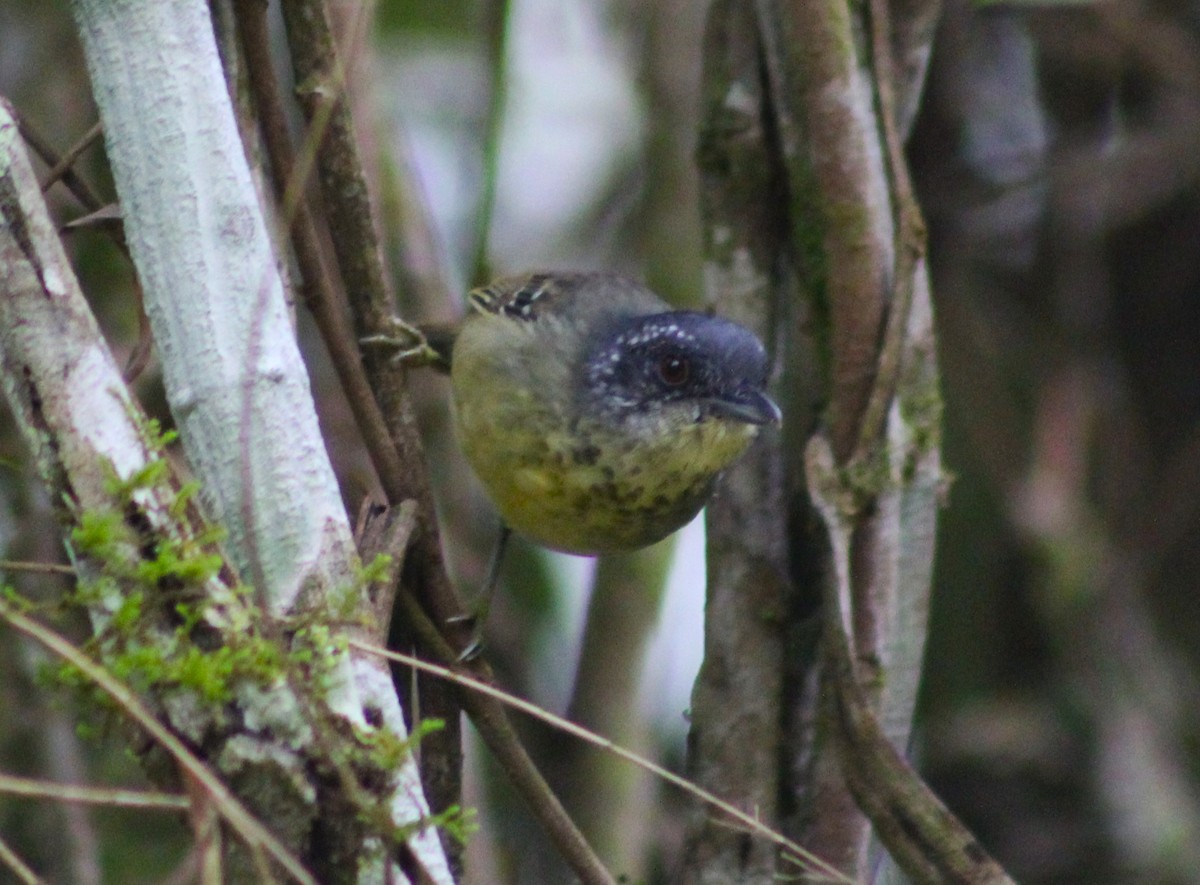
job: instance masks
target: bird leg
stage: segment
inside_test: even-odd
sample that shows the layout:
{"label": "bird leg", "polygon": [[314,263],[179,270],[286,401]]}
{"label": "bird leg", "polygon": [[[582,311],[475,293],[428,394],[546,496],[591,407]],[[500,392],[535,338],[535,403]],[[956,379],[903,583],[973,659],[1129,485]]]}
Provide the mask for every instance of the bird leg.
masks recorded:
{"label": "bird leg", "polygon": [[471,613],[450,619],[450,623],[470,623],[472,628],[469,640],[459,656],[460,661],[465,662],[473,659],[479,655],[483,647],[483,635],[487,618],[499,581],[503,560],[512,531],[506,522],[501,521],[499,530],[488,568],[484,584],[473,605]]}
{"label": "bird leg", "polygon": [[362,338],[359,343],[364,346],[395,349],[390,360],[412,367],[432,367],[444,370],[448,368],[447,355],[432,344],[425,330],[393,315],[388,321],[390,328],[387,332]]}

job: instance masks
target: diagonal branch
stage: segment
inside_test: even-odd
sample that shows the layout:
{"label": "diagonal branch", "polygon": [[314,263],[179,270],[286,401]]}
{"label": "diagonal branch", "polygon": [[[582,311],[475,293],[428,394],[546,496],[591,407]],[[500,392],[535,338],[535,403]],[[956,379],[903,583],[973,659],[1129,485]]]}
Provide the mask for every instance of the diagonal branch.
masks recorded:
{"label": "diagonal branch", "polygon": [[893,859],[916,881],[924,883],[962,883],[966,885],[1011,885],[1012,880],[911,768],[887,738],[862,686],[852,645],[850,540],[856,519],[855,492],[841,482],[830,443],[820,433],[811,439],[806,452],[808,488],[828,535],[834,568],[823,584],[824,639],[827,664],[825,684],[846,780],[860,807],[866,813]]}
{"label": "diagonal branch", "polygon": [[249,845],[253,850],[266,852],[299,882],[316,885],[316,881],[292,854],[241,804],[220,779],[189,750],[177,736],[167,729],[128,687],[90,659],[65,639],[12,607],[9,603],[0,601],[0,617],[14,629],[39,643],[52,653],[81,671],[115,701],[122,710],[141,727],[173,757],[190,780],[201,786],[217,811]]}

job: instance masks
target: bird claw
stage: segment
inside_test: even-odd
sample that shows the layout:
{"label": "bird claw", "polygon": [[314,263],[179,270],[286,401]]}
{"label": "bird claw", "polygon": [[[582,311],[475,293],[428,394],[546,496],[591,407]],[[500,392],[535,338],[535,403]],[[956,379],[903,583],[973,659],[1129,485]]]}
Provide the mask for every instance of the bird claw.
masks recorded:
{"label": "bird claw", "polygon": [[447,624],[469,626],[471,629],[467,643],[459,653],[458,658],[458,663],[467,663],[477,658],[482,652],[484,646],[483,639],[484,622],[480,620],[478,612],[471,612],[460,615],[456,615],[445,620]]}
{"label": "bird claw", "polygon": [[483,648],[482,637],[471,640],[458,655],[458,663],[465,664],[472,662],[482,654]]}
{"label": "bird claw", "polygon": [[425,334],[420,328],[395,316],[388,318],[389,332],[369,336],[359,339],[362,346],[389,348],[397,350],[390,356],[391,361],[411,366],[422,366],[435,365],[442,362],[442,358],[429,343]]}

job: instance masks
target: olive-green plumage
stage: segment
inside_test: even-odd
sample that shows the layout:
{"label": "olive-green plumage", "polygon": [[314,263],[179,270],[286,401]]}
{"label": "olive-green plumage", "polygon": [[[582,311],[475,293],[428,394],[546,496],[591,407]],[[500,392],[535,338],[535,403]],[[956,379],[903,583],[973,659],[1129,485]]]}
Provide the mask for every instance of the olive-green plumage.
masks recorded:
{"label": "olive-green plumage", "polygon": [[502,280],[470,294],[472,308],[454,342],[451,365],[456,428],[464,452],[507,524],[543,546],[584,555],[635,549],[656,542],[688,522],[709,499],[718,474],[746,448],[760,425],[779,421],[778,409],[765,394],[767,363],[763,348],[750,332],[730,322],[694,312],[674,311],[641,285],[610,274],[537,274]]}

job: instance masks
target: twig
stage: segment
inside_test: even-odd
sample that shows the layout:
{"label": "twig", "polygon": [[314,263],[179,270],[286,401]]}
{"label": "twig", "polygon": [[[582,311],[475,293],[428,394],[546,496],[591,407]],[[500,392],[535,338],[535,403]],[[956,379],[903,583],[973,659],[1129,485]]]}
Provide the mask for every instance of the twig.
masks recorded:
{"label": "twig", "polygon": [[854,514],[846,505],[854,493],[841,485],[832,446],[820,433],[810,440],[805,454],[808,489],[829,537],[835,567],[822,583],[827,696],[835,714],[830,717],[848,787],[891,856],[915,882],[972,885],[1012,885],[1012,880],[897,752],[884,733],[858,677],[848,624],[844,620],[843,603],[852,598],[850,544]]}
{"label": "twig", "polygon": [[61,636],[15,609],[6,601],[0,600],[0,617],[16,630],[40,643],[54,654],[78,669],[114,700],[121,709],[163,747],[166,752],[175,759],[184,777],[192,779],[208,795],[220,814],[241,837],[253,852],[265,852],[298,881],[307,885],[316,885],[316,881],[270,831],[254,817],[215,775],[169,730],[147,708],[131,689]]}
{"label": "twig", "polygon": [[46,885],[45,881],[36,874],[4,840],[0,837],[0,866],[7,866],[16,876],[23,885]]}
{"label": "twig", "polygon": [[103,131],[102,123],[98,120],[90,130],[55,163],[47,173],[41,184],[43,194],[67,172],[71,169],[78,157],[100,137]]}
{"label": "twig", "polygon": [[[379,469],[381,482],[390,504],[412,499],[418,502],[422,528],[415,548],[427,580],[431,610],[441,622],[461,614],[463,610],[442,565],[431,489],[428,484],[425,460],[404,387],[404,369],[384,357],[367,352],[365,360],[360,360],[356,341],[390,332],[393,298],[383,270],[364,174],[358,159],[352,122],[341,91],[345,87],[325,11],[320,2],[284,4],[297,81],[306,84],[303,104],[311,125],[325,120],[328,128],[310,131],[311,143],[318,145],[317,162],[332,237],[354,323],[353,333],[340,326],[332,333],[343,340],[334,352],[336,359],[346,358],[359,367],[365,362],[370,389],[375,391],[398,461],[390,457]],[[249,9],[257,0],[242,0],[242,9]],[[347,392],[352,402],[361,394]]]}
{"label": "twig", "polygon": [[72,566],[56,563],[9,560],[0,560],[0,571],[20,571],[50,574],[57,574],[74,577],[76,573]]}
{"label": "twig", "polygon": [[[328,225],[358,341],[390,332],[394,301],[374,226],[367,179],[359,157],[353,121],[344,93],[345,78],[323,0],[292,0],[281,6],[300,102],[318,148],[317,169]],[[380,354],[366,352],[363,361],[372,388],[383,413],[403,470],[388,478],[383,490],[392,504],[409,499],[417,501],[420,529],[406,563],[401,582],[420,593],[421,603],[439,625],[462,615],[463,607],[445,569],[427,464],[406,387],[405,369]],[[435,812],[461,803],[461,713],[443,685],[424,679],[419,687],[423,713],[444,720],[445,728],[425,738],[421,758],[423,786]],[[403,631],[409,626],[394,620],[394,626]],[[315,128],[324,119],[329,125]],[[448,845],[451,856],[456,846]]]}
{"label": "twig", "polygon": [[[519,739],[501,704],[484,694],[460,690],[455,695],[484,741],[565,861],[583,882],[610,885],[614,881],[538,770]],[[401,610],[422,647],[446,664],[457,663],[459,655],[446,641],[415,598],[402,589],[398,598]],[[493,680],[491,670],[484,660],[477,657],[470,664],[477,680],[489,685]],[[393,652],[370,647],[367,651],[391,657]],[[418,672],[429,672],[417,666]]]}
{"label": "twig", "polygon": [[0,773],[0,794],[14,795],[32,798],[40,798],[63,802],[102,805],[127,808],[167,810],[188,810],[190,803],[186,796],[165,793],[73,785],[38,779],[26,778]]}
{"label": "twig", "polygon": [[122,370],[122,376],[126,383],[130,384],[139,377],[149,363],[153,344],[153,335],[149,320],[144,308],[144,295],[140,279],[135,276],[132,281],[133,290],[138,306],[138,320],[139,324],[137,341],[127,357],[126,363]]}
{"label": "twig", "polygon": [[894,229],[894,266],[892,274],[892,293],[873,386],[859,425],[858,440],[849,462],[859,463],[867,460],[878,444],[897,385],[901,368],[918,263],[925,253],[926,229],[916,198],[896,121],[895,70],[891,48],[891,29],[887,0],[870,0],[871,47],[879,118],[889,176]]}
{"label": "twig", "polygon": [[877,372],[878,346],[885,326],[887,293],[895,263],[892,250],[886,172],[878,158],[877,133],[863,124],[874,101],[857,56],[852,13],[844,2],[791,2],[786,5],[791,30],[782,46],[795,58],[795,79],[800,91],[801,120],[807,131],[812,182],[818,191],[821,216],[817,221],[823,242],[826,298],[829,308],[829,396],[828,419],[831,443],[840,463],[846,463],[856,447],[862,421]]}
{"label": "twig", "polygon": [[[101,123],[97,122],[79,142],[64,155],[60,156],[46,138],[21,115],[17,115],[18,130],[26,144],[50,167],[50,176],[42,186],[43,193],[54,181],[60,179],[87,212],[93,214],[100,212],[105,208],[104,202],[72,167],[77,158],[95,139],[102,131]],[[115,222],[100,225],[100,229],[109,234],[122,253],[132,263],[123,227],[118,217]]]}
{"label": "twig", "polygon": [[834,867],[765,825],[756,817],[741,810],[706,790],[650,760],[619,745],[610,740],[524,700],[495,687],[490,681],[407,655],[368,645],[351,639],[349,643],[364,651],[382,656],[438,676],[462,687],[520,711],[640,767],[694,797],[721,810],[749,832],[767,839],[794,855],[805,869],[806,874],[818,873],[827,878],[820,880],[852,884],[854,882]]}
{"label": "twig", "polygon": [[[18,115],[17,119],[19,131],[23,139],[46,164],[53,169],[58,167],[62,158],[44,136],[22,115]],[[92,213],[99,210],[104,203],[83,179],[68,166],[61,174],[62,181],[83,207]]]}
{"label": "twig", "polygon": [[[394,300],[381,256],[365,176],[358,155],[353,124],[344,94],[344,77],[323,4],[317,0],[284,4],[284,14],[301,103],[310,127],[309,144],[316,147],[317,170],[331,236],[354,324],[351,342],[390,332]],[[397,475],[380,477],[391,504],[410,498],[418,501],[427,522],[432,500],[424,474],[424,461],[415,427],[403,413],[409,411],[403,390],[403,368],[392,363],[386,355],[366,352],[367,372],[381,403],[404,468]],[[457,605],[445,617],[460,613]]]}
{"label": "twig", "polygon": [[[223,885],[220,819],[214,803],[199,784],[188,778],[187,785],[191,801],[189,805],[189,822],[192,828],[201,885]],[[269,870],[260,870],[264,872],[270,877]]]}
{"label": "twig", "polygon": [[381,644],[386,641],[396,587],[409,550],[414,541],[417,530],[417,504],[411,500],[404,501],[397,507],[384,507],[364,497],[360,510],[355,539],[362,563],[369,565],[379,555],[390,556],[391,562],[387,573],[365,589],[367,600],[373,613],[373,623],[367,627],[368,635]]}
{"label": "twig", "polygon": [[248,73],[257,106],[276,190],[290,224],[294,250],[306,290],[306,302],[315,319],[388,499],[400,502],[404,468],[364,372],[358,349],[342,308],[343,299],[323,258],[316,222],[302,196],[312,165],[312,150],[307,153],[308,162],[299,164],[291,143],[287,119],[270,55],[266,4],[260,0],[239,0],[237,7]]}

